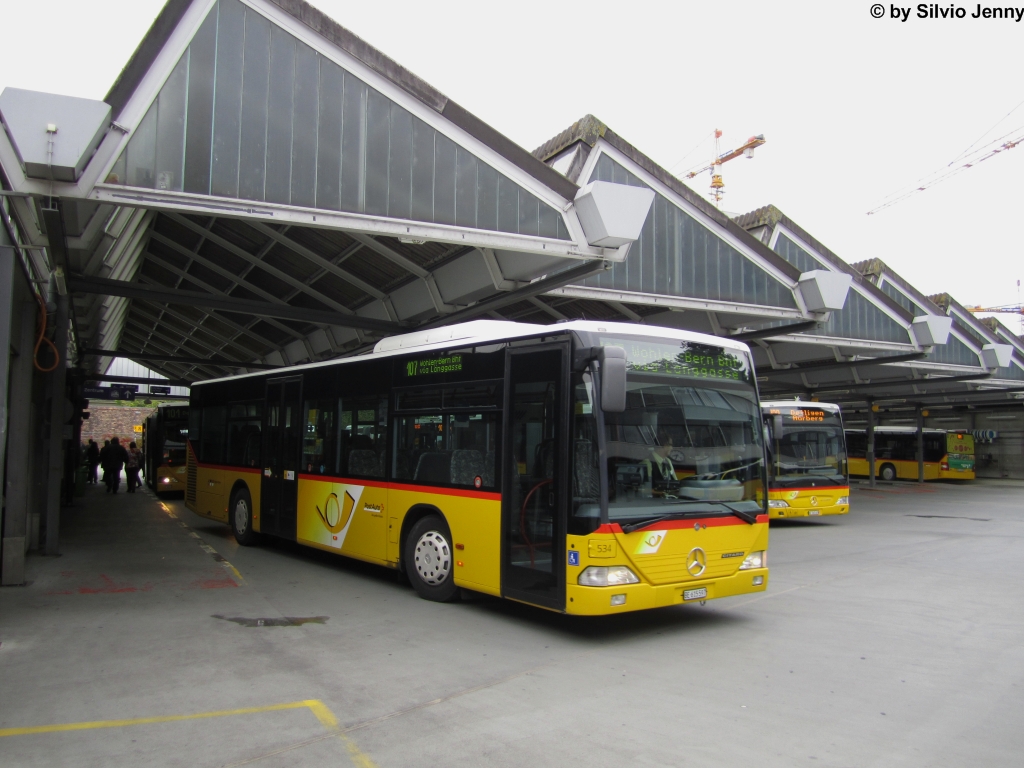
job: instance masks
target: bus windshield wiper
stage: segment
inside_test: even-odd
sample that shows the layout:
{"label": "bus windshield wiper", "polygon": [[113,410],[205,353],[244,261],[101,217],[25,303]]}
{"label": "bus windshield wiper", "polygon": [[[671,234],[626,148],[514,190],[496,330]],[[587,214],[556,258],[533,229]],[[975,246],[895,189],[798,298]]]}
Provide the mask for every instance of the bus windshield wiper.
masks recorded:
{"label": "bus windshield wiper", "polygon": [[[725,502],[692,499],[669,502],[674,505],[683,505],[694,504],[713,505],[725,508],[732,514],[749,524],[756,523],[756,515],[735,507]],[[625,534],[653,524],[676,519],[683,519],[690,516],[694,512],[678,512],[645,519],[640,521],[619,525]]]}

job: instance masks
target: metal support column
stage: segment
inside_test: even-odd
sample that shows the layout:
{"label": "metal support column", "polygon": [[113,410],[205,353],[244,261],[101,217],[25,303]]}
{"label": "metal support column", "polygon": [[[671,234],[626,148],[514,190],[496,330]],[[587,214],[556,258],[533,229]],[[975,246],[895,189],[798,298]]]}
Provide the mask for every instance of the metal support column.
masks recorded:
{"label": "metal support column", "polygon": [[[16,267],[14,249],[0,246],[0,473],[3,469],[6,455],[8,415],[7,410],[9,377],[12,345],[13,314],[15,303],[15,271]],[[3,531],[3,510],[0,506],[0,531]]]}
{"label": "metal support column", "polygon": [[63,485],[65,424],[67,420],[66,374],[67,362],[69,311],[69,300],[67,295],[58,295],[56,299],[55,332],[53,342],[59,354],[59,361],[55,370],[49,374],[50,403],[48,445],[48,474],[45,496],[46,501],[45,514],[46,533],[44,551],[48,555],[56,555],[59,551],[59,522]]}
{"label": "metal support column", "polygon": [[874,428],[875,426],[875,412],[873,403],[869,399],[867,414],[867,440],[866,455],[869,473],[869,487],[876,487],[875,436]]}
{"label": "metal support column", "polygon": [[33,351],[38,305],[27,290],[15,290],[14,316],[17,356],[11,360],[8,423],[7,435],[11,436],[12,444],[6,454],[6,509],[3,522],[3,558],[0,582],[4,585],[21,585],[25,579],[25,558],[29,492],[32,481],[32,417]]}
{"label": "metal support column", "polygon": [[924,413],[922,408],[918,406],[916,410],[917,421],[916,444],[916,457],[918,465],[918,483],[924,483]]}

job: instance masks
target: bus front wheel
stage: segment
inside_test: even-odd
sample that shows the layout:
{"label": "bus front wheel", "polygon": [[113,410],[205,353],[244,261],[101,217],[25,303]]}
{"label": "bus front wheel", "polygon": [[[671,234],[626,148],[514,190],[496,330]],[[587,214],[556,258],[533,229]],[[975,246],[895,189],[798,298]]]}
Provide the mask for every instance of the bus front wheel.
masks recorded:
{"label": "bus front wheel", "polygon": [[425,599],[440,602],[447,602],[455,600],[460,592],[454,581],[454,551],[450,530],[444,519],[437,515],[428,515],[414,524],[406,539],[404,556],[405,570],[417,593]]}
{"label": "bus front wheel", "polygon": [[897,477],[896,468],[891,464],[884,464],[880,469],[879,475],[882,480],[889,481],[894,481]]}
{"label": "bus front wheel", "polygon": [[250,546],[256,543],[258,536],[253,528],[252,502],[248,490],[240,487],[232,496],[230,504],[231,516],[231,525],[234,536],[239,544],[243,546]]}

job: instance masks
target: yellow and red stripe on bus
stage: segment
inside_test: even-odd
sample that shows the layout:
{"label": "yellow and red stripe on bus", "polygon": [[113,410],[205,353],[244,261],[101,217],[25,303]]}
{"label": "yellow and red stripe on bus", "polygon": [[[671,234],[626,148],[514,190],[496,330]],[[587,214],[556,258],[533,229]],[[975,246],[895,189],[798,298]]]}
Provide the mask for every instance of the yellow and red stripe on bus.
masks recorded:
{"label": "yellow and red stripe on bus", "polygon": [[824,486],[826,487],[782,488],[769,488],[769,518],[807,517],[848,514],[850,507],[849,501],[850,491],[849,486]]}
{"label": "yellow and red stripe on bus", "polygon": [[[618,524],[604,525],[588,536],[567,536],[567,549],[579,551],[578,565],[566,565],[566,613],[582,615],[601,615],[620,610],[636,610],[761,591],[767,587],[768,516],[761,514],[752,526],[737,518],[721,517],[668,521],[626,534]],[[449,525],[455,550],[455,582],[461,587],[497,596],[501,596],[501,497],[499,493],[425,486],[395,482],[299,474],[296,539],[303,544],[388,567],[396,567],[400,559],[400,536],[405,516],[415,507],[426,505],[438,509]],[[230,496],[237,483],[245,483],[252,499],[254,530],[260,530],[260,469],[196,464],[197,490],[195,503],[188,506],[201,515],[227,523]],[[578,585],[579,574],[590,565],[627,566],[640,577],[640,582],[613,588]],[[701,564],[689,569],[687,559],[700,549]],[[757,554],[756,567],[742,568],[748,556]],[[624,598],[615,606],[608,604],[611,593]]]}

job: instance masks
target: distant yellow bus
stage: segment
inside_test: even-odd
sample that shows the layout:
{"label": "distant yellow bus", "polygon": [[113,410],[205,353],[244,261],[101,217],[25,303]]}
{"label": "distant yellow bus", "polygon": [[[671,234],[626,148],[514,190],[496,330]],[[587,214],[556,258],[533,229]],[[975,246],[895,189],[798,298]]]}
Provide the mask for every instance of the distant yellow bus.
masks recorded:
{"label": "distant yellow bus", "polygon": [[186,486],[186,447],[188,427],[188,406],[184,404],[161,404],[154,413],[147,418],[144,427],[143,449],[145,456],[145,478],[147,483],[158,495],[169,493],[183,493]]}
{"label": "distant yellow bus", "polygon": [[839,405],[815,402],[779,401],[762,403],[762,412],[768,432],[769,514],[772,518],[807,517],[848,514],[850,508],[850,493],[846,442]]}
{"label": "distant yellow bus", "polygon": [[[924,480],[973,480],[975,476],[975,449],[973,436],[968,432],[960,432],[935,429],[924,429]],[[917,443],[916,427],[875,427],[875,459],[876,477],[888,481],[899,479],[918,480]],[[866,477],[870,474],[866,455],[867,449],[867,436],[865,429],[846,431],[850,457],[850,474]]]}
{"label": "distant yellow bus", "polygon": [[567,613],[597,615],[687,603],[765,590],[767,583],[768,521],[763,429],[749,348],[738,342],[666,328],[580,321],[547,326],[491,321],[474,322],[381,340],[372,354],[195,384],[191,391],[186,505],[197,514],[228,523],[243,546],[267,534],[404,572],[424,599],[455,600],[464,588]]}

